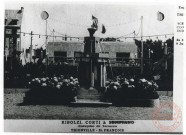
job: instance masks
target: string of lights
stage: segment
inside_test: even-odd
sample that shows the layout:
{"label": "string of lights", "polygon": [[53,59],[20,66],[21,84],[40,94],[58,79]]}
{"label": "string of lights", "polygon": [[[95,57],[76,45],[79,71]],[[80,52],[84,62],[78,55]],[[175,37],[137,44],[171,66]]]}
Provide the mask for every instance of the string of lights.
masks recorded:
{"label": "string of lights", "polygon": [[[48,22],[47,28],[51,31],[50,32],[53,34],[49,35],[37,34],[25,32],[19,32],[24,34],[22,35],[24,36],[28,34],[29,35],[33,34],[31,35],[34,36],[36,35],[40,37],[39,38],[42,36],[47,38],[47,39],[51,37],[56,38],[62,38],[62,40],[66,40],[67,38],[71,40],[74,39],[82,40],[85,38],[81,37],[77,37],[69,36],[66,34],[64,34],[53,29],[52,31],[51,28]],[[141,24],[139,28],[137,35],[134,30],[133,32],[132,32],[119,37],[114,38],[118,40],[125,39],[130,39],[134,38],[132,39],[143,38],[148,38],[150,39],[152,37],[156,37],[158,40],[159,38],[157,37],[163,36],[165,36],[165,38],[169,35],[175,35],[173,34],[166,34],[156,35],[142,36],[143,37],[139,36],[138,36],[140,32],[141,28]],[[136,21],[139,21],[139,19],[137,19],[132,22]],[[58,34],[59,35],[54,35],[54,33]],[[118,24],[114,25],[112,26],[117,26]],[[134,36],[129,36],[129,35],[133,35]],[[124,23],[122,24],[126,24],[128,23]],[[108,25],[107,27],[109,27]],[[104,39],[103,37],[102,39]]]}
{"label": "string of lights", "polygon": [[116,27],[129,24],[140,21],[140,18],[133,20],[129,22],[120,23],[111,25],[104,25],[107,27]]}
{"label": "string of lights", "polygon": [[[34,33],[33,32],[32,36],[37,36],[35,35],[39,36],[39,38],[43,36],[44,37],[49,37],[47,38],[51,37],[55,37],[51,35],[47,35]],[[22,33],[24,35],[22,36],[31,35],[31,33],[25,32],[19,32],[17,33]],[[64,36],[54,36],[57,37],[66,37]]]}
{"label": "string of lights", "polygon": [[[135,22],[137,22],[141,19],[139,18],[134,20],[133,20],[129,22],[120,23],[112,25],[105,25],[106,29],[107,28],[115,27],[123,25],[131,24]],[[61,23],[66,24],[76,26],[77,29],[78,25],[80,27],[90,27],[88,25],[84,25],[69,23],[65,23],[67,22],[61,21],[53,18],[49,18],[51,19],[47,22],[52,21],[60,22],[61,25]],[[65,36],[69,38],[74,38],[78,39],[79,38],[79,39],[84,37],[77,37],[68,36],[65,34],[59,33],[61,32],[55,32],[63,36]],[[133,33],[131,33],[135,35],[133,36],[137,36],[139,34],[140,30],[140,27],[139,30],[137,34]],[[127,34],[123,36],[120,37],[128,36],[128,34]],[[51,30],[49,25],[49,27],[50,32]],[[103,22],[98,22],[101,23]]]}
{"label": "string of lights", "polygon": [[54,33],[53,32],[53,29],[52,31],[49,25],[49,23],[47,23],[47,28],[49,28],[50,32]]}
{"label": "string of lights", "polygon": [[[129,22],[126,22],[112,25],[108,26],[110,25],[106,25],[106,27],[112,27],[124,25],[129,24],[136,22],[140,20],[140,18],[133,20]],[[139,28],[137,35],[135,32],[135,31],[131,33],[123,35],[123,36],[116,38],[118,39],[122,38],[126,38],[126,36],[133,34],[134,34],[134,38],[136,36],[138,36],[139,33],[141,28],[141,24]],[[83,37],[77,37],[69,36],[66,34],[65,34],[55,31],[56,33],[65,37],[68,38],[72,39],[72,38],[77,39],[80,40],[78,39],[83,39]],[[81,25],[70,23],[65,23],[66,24],[77,26],[84,27],[89,27],[86,25]],[[65,21],[60,21],[56,19],[52,18],[51,19],[51,20],[61,22],[59,23],[64,23],[64,22]],[[52,31],[49,25],[49,24],[48,22],[48,27],[50,31]]]}
{"label": "string of lights", "polygon": [[[81,27],[89,27],[89,25],[85,25],[72,23],[61,21],[63,20],[59,20],[52,18],[49,19],[52,21],[59,22],[65,24],[73,26],[74,26],[78,27],[76,26]],[[124,22],[116,24],[110,25],[104,25],[107,27],[116,27],[120,26],[125,25],[136,22],[140,20],[140,18],[134,20],[132,20],[129,22]],[[101,21],[100,23],[102,23]]]}
{"label": "string of lights", "polygon": [[75,37],[69,36],[65,34],[63,34],[59,32],[55,31],[55,33],[57,33],[67,38],[82,39],[84,38],[82,37]]}
{"label": "string of lights", "polygon": [[[174,34],[172,33],[170,34],[164,34],[156,35],[142,36],[142,38],[147,38],[156,37],[158,40],[158,36],[159,37],[165,36],[163,37],[168,38],[166,37],[171,35],[174,36]],[[125,38],[141,38],[141,36],[137,36],[135,37],[122,37]]]}
{"label": "string of lights", "polygon": [[[68,38],[74,38],[79,39],[77,38],[81,39],[84,37],[74,37],[68,36],[66,35],[56,31],[54,32],[60,34],[63,36],[54,35],[56,36],[49,35],[37,34],[33,33],[32,36],[39,36],[40,39],[41,36],[45,37],[49,37],[47,38],[52,37],[56,37],[65,38],[65,35],[67,39]],[[167,33],[169,34],[164,34],[152,35],[148,35],[142,36],[142,39],[143,38],[147,38],[156,37],[158,40],[158,36],[159,37],[165,36],[163,37],[167,38],[167,36],[173,35],[174,37],[174,33]],[[141,38],[141,37],[141,36],[134,36],[136,37],[132,36],[127,36],[130,35],[134,34],[134,32],[133,32],[116,38],[117,39],[122,39],[126,38],[124,39],[131,38]],[[24,35],[22,36],[31,35],[31,33],[25,32],[19,32],[17,33],[21,33]],[[136,35],[138,35],[137,33]]]}
{"label": "string of lights", "polygon": [[141,24],[139,28],[137,35],[134,31],[134,36],[138,36],[141,30]]}
{"label": "string of lights", "polygon": [[126,36],[134,34],[134,32],[128,34],[126,34],[120,37],[115,38],[117,39],[121,39],[126,37]]}
{"label": "string of lights", "polygon": [[66,22],[52,18],[49,19],[52,21],[53,21],[65,24],[78,27],[90,27],[87,25],[78,24]]}
{"label": "string of lights", "polygon": [[[55,36],[55,39],[57,37],[66,38],[70,38],[71,41],[72,38],[80,40],[82,39],[83,41],[83,37],[77,37],[69,36],[66,34],[64,34],[55,30],[56,31],[52,31],[50,26],[48,22],[47,28],[48,27],[50,31],[60,35],[62,36]],[[54,29],[53,28],[53,30],[54,30]]]}
{"label": "string of lights", "polygon": [[[65,33],[65,34],[55,30],[55,33],[59,35],[64,36],[64,37],[72,39],[73,38],[74,39],[83,40],[85,38],[83,37],[69,36],[69,35]],[[79,29],[78,32],[81,33],[81,30],[83,29]],[[51,28],[50,25],[49,27]],[[49,23],[48,24],[49,26]]]}

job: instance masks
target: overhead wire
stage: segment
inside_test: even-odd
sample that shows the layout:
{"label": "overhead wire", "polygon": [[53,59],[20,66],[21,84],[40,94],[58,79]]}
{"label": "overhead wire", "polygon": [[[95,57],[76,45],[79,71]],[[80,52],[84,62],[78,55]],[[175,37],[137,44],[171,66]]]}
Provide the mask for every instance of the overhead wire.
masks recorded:
{"label": "overhead wire", "polygon": [[[155,37],[166,36],[166,37],[170,35],[174,35],[174,33],[170,33],[166,34],[162,34],[152,35],[148,35],[142,36],[143,37]],[[45,36],[52,37],[64,37],[65,35],[56,31],[54,32],[60,34],[63,36],[54,36],[50,35],[36,34],[32,34],[33,36],[38,35],[43,36],[47,37]],[[129,33],[119,37],[116,37],[116,39],[123,38],[134,38],[133,36],[127,36],[130,35],[134,34],[134,32],[130,32],[132,33]],[[73,37],[66,35],[68,38],[84,38],[82,37]],[[18,32],[21,33],[31,35],[30,33],[26,32]],[[141,36],[136,36],[135,38],[141,38],[142,37]],[[136,35],[138,35],[137,33]]]}
{"label": "overhead wire", "polygon": [[[48,22],[47,27],[50,31],[52,33],[56,32],[55,33],[59,35],[55,35],[55,36],[51,34],[52,35],[37,34],[32,33],[32,36],[37,35],[38,35],[40,36],[38,37],[43,36],[51,38],[49,37],[55,37],[55,38],[59,37],[64,38],[68,38],[72,39],[72,38],[80,40],[83,40],[84,37],[74,36],[70,36],[68,35],[55,30],[56,31],[52,31],[49,23]],[[137,33],[134,33],[137,31],[134,31],[130,33],[117,37],[114,38],[117,39],[122,39],[126,38],[124,39],[133,38],[141,38],[141,36],[139,36],[138,36],[140,32],[141,28],[141,24],[140,26]],[[154,37],[163,36],[174,35],[173,33],[169,34],[165,34],[155,35],[142,36],[143,37],[149,37],[147,38]],[[20,32],[18,33],[23,33],[24,35],[26,34],[31,35],[31,33],[25,32]],[[130,22],[126,23],[124,23],[120,24],[120,25],[132,23]],[[106,27],[110,27],[119,25],[119,24],[115,24],[117,25],[108,26]],[[139,20],[140,19],[137,19],[133,21],[132,22],[135,22]],[[133,35],[135,36],[128,36],[130,35],[134,34]],[[102,38],[105,39],[107,38]]]}
{"label": "overhead wire", "polygon": [[78,27],[76,26],[81,27],[90,27],[87,25],[78,24],[63,22],[65,21],[60,21],[56,19],[52,18],[50,18],[51,21],[54,21],[58,22],[69,25],[74,26]]}

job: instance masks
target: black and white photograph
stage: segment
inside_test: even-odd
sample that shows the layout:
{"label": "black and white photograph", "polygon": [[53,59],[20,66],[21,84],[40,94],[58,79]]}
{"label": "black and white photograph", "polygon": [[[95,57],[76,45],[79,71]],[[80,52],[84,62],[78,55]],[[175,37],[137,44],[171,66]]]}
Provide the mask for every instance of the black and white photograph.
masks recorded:
{"label": "black and white photograph", "polygon": [[[154,3],[150,4],[134,4],[129,3],[115,4],[104,3],[100,4],[92,3],[74,3],[45,1],[35,2],[6,2],[4,12],[4,60],[3,65],[4,79],[4,109],[5,131],[15,132],[14,131],[32,132],[31,129],[16,129],[7,122],[14,121],[18,123],[17,127],[21,126],[18,120],[42,121],[49,120],[59,120],[60,130],[54,130],[46,126],[41,132],[98,133],[123,133],[127,131],[126,127],[130,126],[130,132],[171,132],[182,133],[182,106],[177,101],[182,102],[178,95],[182,95],[181,82],[180,87],[176,87],[180,82],[174,83],[175,79],[179,77],[175,75],[175,65],[178,70],[183,68],[174,59],[182,59],[175,52],[175,47],[183,47],[184,37],[175,37],[175,35],[184,33],[184,24],[182,20],[178,21],[182,16],[182,9],[178,6],[171,4]],[[135,130],[135,125],[140,121],[148,121],[150,128],[141,126],[139,130]],[[38,128],[33,131],[37,132]]]}

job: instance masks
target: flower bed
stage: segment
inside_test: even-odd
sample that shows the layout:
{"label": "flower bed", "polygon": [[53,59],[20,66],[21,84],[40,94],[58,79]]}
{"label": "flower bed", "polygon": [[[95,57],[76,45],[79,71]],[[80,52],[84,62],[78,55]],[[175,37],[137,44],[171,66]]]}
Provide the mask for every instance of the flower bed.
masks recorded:
{"label": "flower bed", "polygon": [[79,87],[79,83],[77,78],[71,77],[66,77],[62,75],[61,75],[57,77],[56,76],[49,78],[50,77],[40,78],[34,78],[30,83],[29,81],[30,90],[27,94],[26,92],[26,98],[24,99],[27,99],[31,97],[32,99],[44,101],[48,101],[50,100],[54,102],[63,102],[67,103],[74,100],[74,98],[77,94],[77,90]]}
{"label": "flower bed", "polygon": [[142,101],[143,102],[148,101],[155,100],[159,98],[157,91],[159,87],[158,86],[153,80],[149,81],[145,79],[132,79],[134,78],[129,79],[122,77],[116,77],[116,79],[114,80],[110,80],[106,82],[105,98],[109,100],[111,102],[118,104],[123,104],[127,102],[133,102],[133,104],[136,102]]}
{"label": "flower bed", "polygon": [[[145,79],[134,79],[132,78],[128,79],[124,77],[117,77],[113,80],[110,80],[106,81],[106,87],[103,93],[104,93],[104,97],[103,101],[106,101],[114,103],[112,104],[123,105],[132,105],[132,106],[136,104],[144,106],[154,106],[155,103],[157,103],[159,96],[157,92],[157,91],[159,87],[155,82],[151,80],[149,81]],[[66,77],[62,75],[58,76],[56,76],[49,78],[50,77],[40,78],[35,78],[30,82],[29,83],[30,88],[31,88],[29,92],[26,93],[26,100],[30,97],[34,98],[34,100],[46,101],[48,102],[52,101],[53,102],[68,103],[72,101],[75,101],[75,97],[77,94],[77,90],[80,86],[79,85],[78,79],[73,77]]]}

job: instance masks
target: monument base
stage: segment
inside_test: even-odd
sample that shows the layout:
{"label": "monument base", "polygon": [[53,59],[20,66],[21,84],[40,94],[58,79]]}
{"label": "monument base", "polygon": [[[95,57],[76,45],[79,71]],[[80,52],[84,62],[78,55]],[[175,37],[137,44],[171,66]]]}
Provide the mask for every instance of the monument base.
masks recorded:
{"label": "monument base", "polygon": [[94,100],[90,99],[92,100],[88,99],[77,99],[76,102],[71,102],[69,106],[78,107],[108,107],[112,105],[112,103],[108,102],[102,102],[99,100]]}
{"label": "monument base", "polygon": [[75,100],[75,102],[71,102],[70,105],[71,106],[86,106],[99,107],[97,106],[104,107],[113,105],[111,104],[113,103],[107,102],[105,102],[103,98],[104,96],[102,92],[100,92],[102,91],[95,88],[91,87],[87,89],[88,88],[84,88],[82,87],[80,88],[79,88],[77,92],[77,96]]}
{"label": "monument base", "polygon": [[82,87],[78,89],[77,92],[77,99],[88,99],[97,100],[101,100],[102,96],[102,95],[101,91],[98,90],[92,87],[88,88],[84,88]]}

